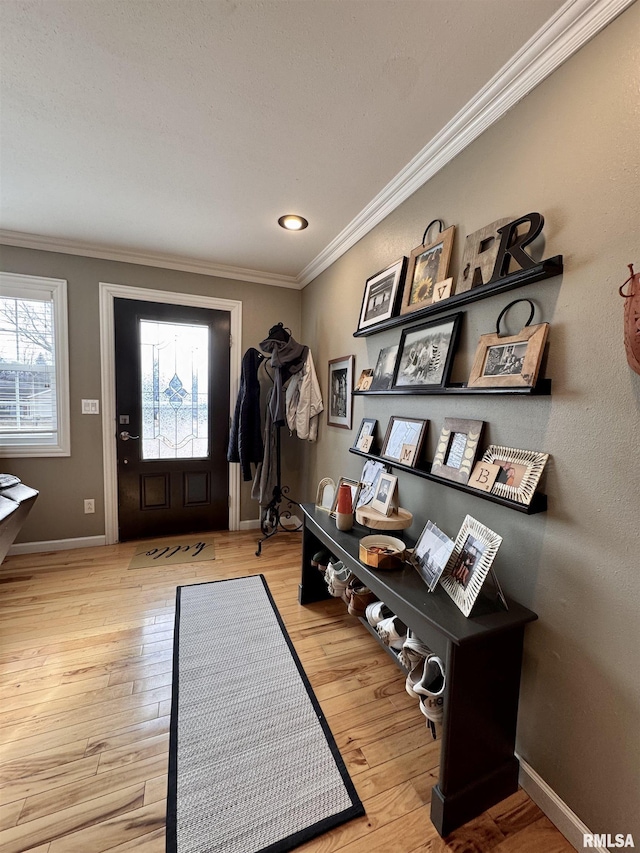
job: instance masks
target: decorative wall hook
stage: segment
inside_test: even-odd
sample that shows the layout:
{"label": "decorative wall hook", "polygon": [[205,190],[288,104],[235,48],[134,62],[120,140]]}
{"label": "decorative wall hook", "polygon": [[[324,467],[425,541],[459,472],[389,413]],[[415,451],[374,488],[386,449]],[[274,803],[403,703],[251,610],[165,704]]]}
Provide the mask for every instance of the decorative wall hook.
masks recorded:
{"label": "decorative wall hook", "polygon": [[[625,299],[624,314],[624,341],[628,364],[640,376],[640,272],[634,273],[633,264],[629,264],[630,275],[619,288],[620,295]],[[629,284],[628,292],[624,293],[624,287]]]}

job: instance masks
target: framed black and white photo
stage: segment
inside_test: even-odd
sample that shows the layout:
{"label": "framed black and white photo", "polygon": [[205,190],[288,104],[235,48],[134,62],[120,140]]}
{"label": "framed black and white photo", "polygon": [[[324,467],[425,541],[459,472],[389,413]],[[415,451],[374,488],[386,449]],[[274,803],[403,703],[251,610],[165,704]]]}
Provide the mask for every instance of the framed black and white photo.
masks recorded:
{"label": "framed black and white photo", "polygon": [[370,452],[372,448],[375,437],[375,432],[377,423],[377,419],[371,418],[363,418],[357,433],[356,438],[352,447],[357,450],[365,452]]}
{"label": "framed black and white photo", "polygon": [[534,451],[521,450],[493,445],[489,445],[482,457],[483,462],[498,465],[500,469],[490,493],[528,505],[530,504],[550,454]]}
{"label": "framed black and white photo", "polygon": [[419,460],[428,424],[427,420],[421,419],[392,416],[389,421],[380,456],[394,462],[414,467]]}
{"label": "framed black and white photo", "polygon": [[407,258],[403,257],[387,268],[377,273],[366,281],[363,299],[358,326],[358,331],[370,328],[381,322],[394,316],[397,310],[398,302],[401,286],[406,268]]}
{"label": "framed black and white photo", "polygon": [[463,484],[468,482],[472,473],[484,422],[479,420],[445,418],[444,424],[438,442],[431,469],[431,473],[440,477]]}
{"label": "framed black and white photo", "polygon": [[371,391],[382,391],[389,390],[392,384],[399,345],[395,344],[384,348],[380,350],[369,389]]}
{"label": "framed black and white photo", "polygon": [[462,314],[458,313],[444,318],[435,319],[403,330],[399,347],[393,384],[393,388],[430,389],[444,388],[448,381],[459,333]]}
{"label": "framed black and white photo", "polygon": [[496,555],[503,538],[467,514],[456,538],[453,550],[439,582],[465,616],[469,616]]}
{"label": "framed black and white photo", "polygon": [[534,387],[537,381],[550,325],[547,322],[533,326],[525,326],[518,335],[502,336],[496,333],[481,335],[468,381],[469,388],[510,387]]}
{"label": "framed black and white photo", "polygon": [[416,569],[431,593],[434,590],[446,566],[454,547],[454,542],[435,525],[430,521],[428,521],[417,542],[409,561]]}
{"label": "framed black and white photo", "polygon": [[375,460],[367,460],[364,465],[360,478],[360,491],[358,497],[356,508],[370,504],[376,495],[378,483],[381,474],[387,473],[387,468],[381,461]]}
{"label": "framed black and white photo", "polygon": [[352,404],[353,374],[355,357],[352,355],[329,360],[328,394],[327,423],[332,426],[351,429],[352,425]]}
{"label": "framed black and white photo", "polygon": [[381,473],[378,479],[375,496],[370,503],[371,507],[386,516],[390,515],[394,507],[394,497],[398,478],[394,475],[386,473]]}
{"label": "framed black and white photo", "polygon": [[446,279],[451,256],[455,231],[455,225],[439,233],[435,241],[418,246],[411,252],[408,267],[403,293],[400,313],[404,315],[420,309],[429,305],[434,301],[434,289],[436,284]]}

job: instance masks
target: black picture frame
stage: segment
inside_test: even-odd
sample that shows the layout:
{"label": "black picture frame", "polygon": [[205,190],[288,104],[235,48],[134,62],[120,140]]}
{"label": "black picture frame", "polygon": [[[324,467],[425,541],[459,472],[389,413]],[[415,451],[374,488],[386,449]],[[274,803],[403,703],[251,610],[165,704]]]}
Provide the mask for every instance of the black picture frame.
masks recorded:
{"label": "black picture frame", "polygon": [[[378,421],[374,418],[366,418],[365,416],[362,420],[354,441],[352,448],[358,450],[364,450],[359,445],[363,437],[373,437],[372,448],[375,444],[376,434],[376,429]],[[372,452],[370,447],[369,450],[364,452]]]}
{"label": "black picture frame", "polygon": [[[409,417],[391,416],[388,425],[380,455],[384,459],[400,464],[405,464],[411,467],[415,467],[420,459],[429,421],[425,419]],[[409,455],[407,460],[403,460],[403,449],[408,447],[416,448]],[[403,441],[403,437],[411,436],[412,441]]]}
{"label": "black picture frame", "polygon": [[403,257],[391,265],[367,279],[360,313],[357,331],[372,328],[397,314],[402,286],[406,270],[407,258]]}
{"label": "black picture frame", "polygon": [[449,379],[460,332],[462,311],[448,316],[427,321],[403,329],[396,360],[392,388],[397,388],[418,390],[427,389],[444,389]]}

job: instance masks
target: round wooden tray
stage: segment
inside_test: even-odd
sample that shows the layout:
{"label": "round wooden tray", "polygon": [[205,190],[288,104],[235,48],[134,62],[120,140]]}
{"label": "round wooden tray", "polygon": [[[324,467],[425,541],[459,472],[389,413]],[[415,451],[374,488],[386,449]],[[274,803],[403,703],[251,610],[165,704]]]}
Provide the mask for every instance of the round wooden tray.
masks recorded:
{"label": "round wooden tray", "polygon": [[368,506],[369,505],[365,505],[356,509],[356,519],[358,523],[371,529],[380,530],[401,530],[409,528],[412,523],[413,517],[412,513],[403,508],[398,508],[392,515],[387,516]]}

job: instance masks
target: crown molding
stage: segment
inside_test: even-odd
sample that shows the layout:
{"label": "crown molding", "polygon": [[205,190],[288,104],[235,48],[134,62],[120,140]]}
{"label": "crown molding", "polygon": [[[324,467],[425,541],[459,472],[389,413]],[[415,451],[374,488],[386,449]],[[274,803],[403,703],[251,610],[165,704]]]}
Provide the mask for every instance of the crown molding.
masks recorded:
{"label": "crown molding", "polygon": [[0,244],[109,260],[175,270],[223,278],[300,290],[302,286],[296,277],[237,267],[221,265],[206,261],[168,254],[125,250],[103,245],[6,230],[0,230]]}
{"label": "crown molding", "polygon": [[636,0],[569,0],[558,11],[416,156],[299,274],[298,280],[303,288],[339,258],[487,129]]}

